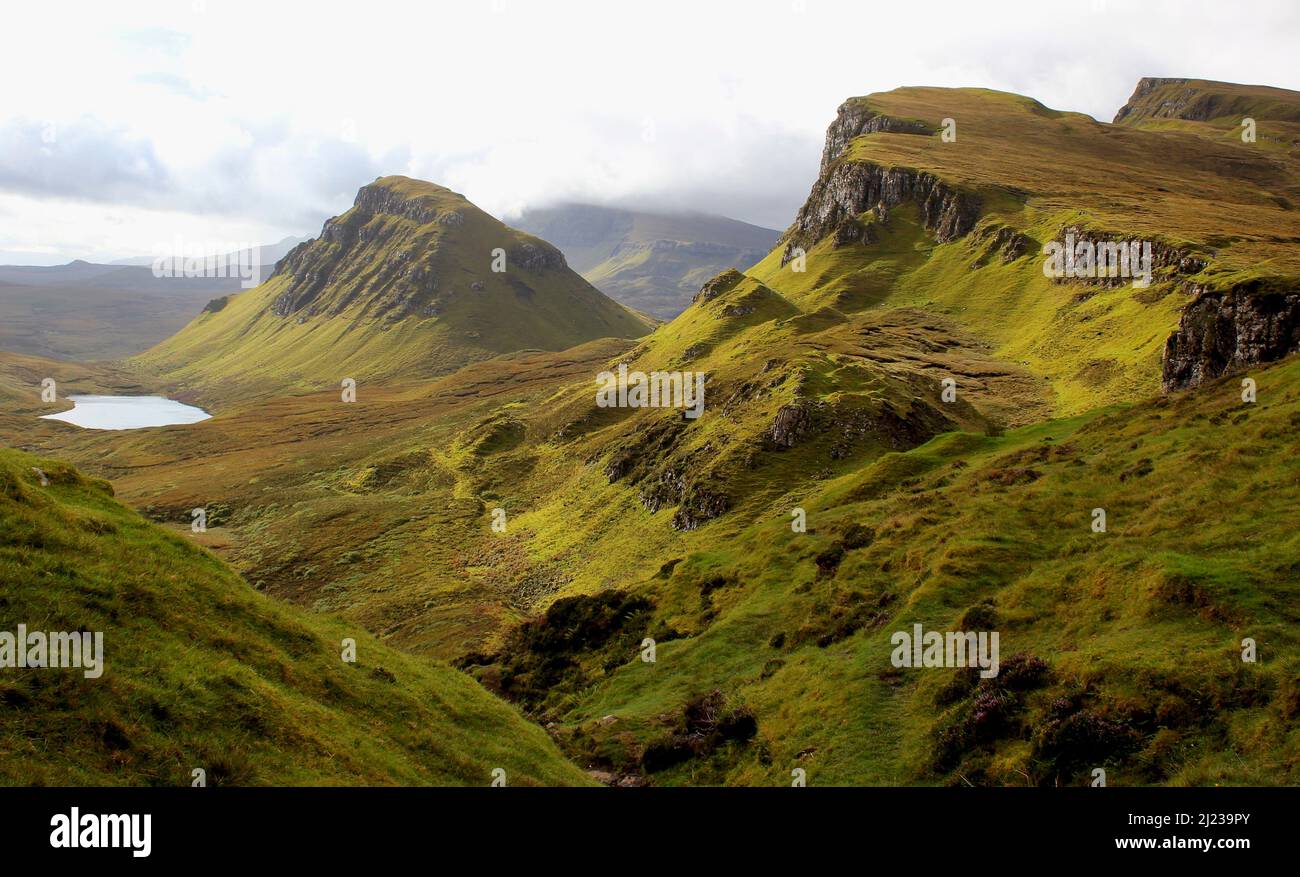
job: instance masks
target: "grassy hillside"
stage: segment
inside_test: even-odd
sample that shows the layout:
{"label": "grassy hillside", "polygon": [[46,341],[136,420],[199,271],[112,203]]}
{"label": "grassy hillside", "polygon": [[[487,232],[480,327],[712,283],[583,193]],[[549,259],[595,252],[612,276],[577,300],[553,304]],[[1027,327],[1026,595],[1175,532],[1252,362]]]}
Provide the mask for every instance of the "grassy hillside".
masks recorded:
{"label": "grassy hillside", "polygon": [[182,332],[133,360],[135,366],[162,374],[180,388],[200,390],[209,397],[337,387],[345,376],[364,381],[399,375],[406,380],[441,374],[493,355],[523,349],[561,350],[599,337],[639,337],[649,329],[646,321],[604,296],[566,266],[562,255],[547,243],[505,226],[448,189],[403,177],[386,177],[362,189],[352,210],[327,222],[319,239],[298,246],[279,265],[275,275],[256,289],[215,301]]}
{"label": "grassy hillside", "polygon": [[[1300,756],[1300,690],[1295,579],[1300,547],[1289,511],[1299,499],[1300,362],[1292,361],[1254,373],[1261,390],[1258,404],[1242,404],[1237,381],[1220,382],[1202,392],[1038,423],[992,437],[952,432],[913,450],[888,455],[822,485],[795,488],[752,525],[718,531],[665,552],[663,569],[623,588],[637,611],[631,637],[605,619],[594,599],[559,602],[493,657],[470,659],[471,670],[565,727],[570,750],[615,772],[646,772],[658,783],[782,784],[795,766],[807,769],[810,783],[1088,784],[1093,767],[1107,768],[1109,784],[1295,784]],[[1000,630],[1002,673],[989,683],[961,670],[895,669],[889,636],[916,623],[938,630]],[[656,664],[632,658],[643,632],[660,638]],[[642,533],[630,528],[603,550],[633,553]],[[809,532],[792,532],[790,509],[806,509]],[[1242,663],[1241,640],[1258,642],[1259,663]],[[1107,533],[1093,533],[1091,510],[1108,511]],[[572,665],[555,674],[557,642]]]}
{"label": "grassy hillside", "polygon": [[[204,768],[211,784],[489,784],[493,767],[504,767],[509,784],[582,783],[585,776],[563,760],[544,732],[455,670],[394,651],[353,625],[292,610],[253,591],[226,566],[187,538],[166,532],[115,501],[109,483],[86,478],[64,463],[0,449],[0,569],[4,630],[103,631],[104,675],[90,680],[76,669],[7,669],[0,683],[0,782],[11,784],[190,784],[193,768]],[[357,639],[357,663],[341,661],[341,640]]]}
{"label": "grassy hillside", "polygon": [[1181,130],[1241,143],[1246,119],[1255,120],[1255,142],[1268,148],[1294,156],[1300,143],[1300,95],[1292,91],[1264,86],[1254,86],[1193,79],[1165,78],[1144,78],[1139,83],[1132,97],[1117,113],[1114,123],[1151,130]]}
{"label": "grassy hillside", "polygon": [[[229,391],[234,357],[185,373],[194,392],[228,394],[217,417],[198,425],[102,436],[0,410],[0,438],[50,450],[114,480],[124,500],[175,529],[201,504],[214,514],[205,542],[266,594],[344,618],[408,652],[450,660],[555,730],[575,763],[652,784],[783,784],[802,766],[813,784],[1083,784],[1102,766],[1110,784],[1296,782],[1299,700],[1293,611],[1300,550],[1290,522],[1300,485],[1294,436],[1300,410],[1293,342],[1296,245],[1289,202],[1295,166],[1274,147],[1252,152],[1200,119],[1175,119],[1177,130],[1106,124],[989,90],[905,89],[847,102],[829,131],[821,177],[780,245],[756,267],[711,278],[678,317],[637,338],[602,338],[560,351],[512,351],[436,376],[407,361],[403,318],[367,359],[339,340],[339,362],[374,369],[352,405],[340,403],[335,380],[308,394],[306,379],[250,400]],[[1255,323],[1209,310],[1206,333],[1248,342],[1196,391],[1162,396],[1162,352],[1188,305],[1217,289],[1266,300]],[[1152,237],[1158,254],[1152,286],[1044,278],[1040,246],[1065,233]],[[928,629],[999,630],[1003,673],[991,683],[954,670],[898,670],[889,663],[891,633],[920,622]],[[706,374],[705,413],[598,407],[595,376],[622,363],[634,370]],[[385,284],[318,284],[259,291],[267,307],[328,325],[334,311],[384,317],[393,301]],[[322,353],[238,345],[244,369],[270,386]],[[441,201],[418,201],[404,211],[441,216]],[[1258,402],[1241,401],[1242,376],[1258,381]],[[1259,662],[1240,660],[1245,637],[1257,641]],[[1108,532],[1091,531],[1094,508],[1107,510]],[[640,660],[643,638],[657,641],[657,661]],[[951,116],[959,139],[945,143],[937,133]],[[791,530],[795,510],[806,513],[808,532]],[[490,527],[495,510],[508,514],[504,533]]]}
{"label": "grassy hillside", "polygon": [[652,213],[578,204],[528,211],[518,221],[518,226],[562,248],[572,267],[609,296],[637,310],[664,319],[672,319],[685,308],[702,284],[728,268],[748,268],[765,255],[776,241],[778,232],[723,217],[689,213]]}
{"label": "grassy hillside", "polygon": [[[1052,110],[1027,97],[979,89],[906,88],[847,101],[828,135],[822,178],[782,245],[751,270],[752,275],[803,308],[832,304],[843,311],[882,306],[916,306],[948,317],[992,346],[998,357],[1021,364],[1051,382],[1056,410],[1067,415],[1119,400],[1132,400],[1159,390],[1161,353],[1185,306],[1203,289],[1230,289],[1261,278],[1294,286],[1300,273],[1300,220],[1292,208],[1300,192],[1296,161],[1208,128],[1151,130],[1099,123],[1086,116]],[[1064,240],[1068,230],[1094,241],[1150,239],[1155,250],[1154,282],[1145,289],[1130,284],[1044,277],[1042,244]],[[852,214],[855,181],[878,173],[904,190],[885,210]],[[806,271],[799,273],[787,258],[795,244],[807,250]],[[955,121],[956,140],[945,143],[940,135],[944,118]],[[936,181],[930,202],[915,194],[928,178]],[[940,221],[956,222],[956,229],[940,230]]]}

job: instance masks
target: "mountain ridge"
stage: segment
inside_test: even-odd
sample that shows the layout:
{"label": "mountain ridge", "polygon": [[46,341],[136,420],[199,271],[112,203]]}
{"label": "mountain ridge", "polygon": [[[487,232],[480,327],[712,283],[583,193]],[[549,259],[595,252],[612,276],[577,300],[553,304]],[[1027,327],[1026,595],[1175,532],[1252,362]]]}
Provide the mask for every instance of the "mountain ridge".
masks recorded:
{"label": "mountain ridge", "polygon": [[520,227],[556,243],[584,277],[607,294],[629,306],[662,319],[671,319],[684,309],[699,286],[726,268],[747,268],[766,254],[778,236],[778,232],[736,220],[699,212],[661,212],[569,203],[524,212],[517,220]]}
{"label": "mountain ridge", "polygon": [[352,209],[326,222],[319,237],[293,248],[261,287],[217,302],[177,335],[135,359],[136,364],[185,384],[219,383],[229,392],[254,393],[254,372],[265,386],[336,384],[341,378],[424,377],[444,373],[479,359],[528,348],[558,350],[601,337],[637,337],[649,330],[648,321],[609,299],[569,269],[561,252],[546,242],[504,225],[447,188],[404,177],[385,177],[360,189]]}

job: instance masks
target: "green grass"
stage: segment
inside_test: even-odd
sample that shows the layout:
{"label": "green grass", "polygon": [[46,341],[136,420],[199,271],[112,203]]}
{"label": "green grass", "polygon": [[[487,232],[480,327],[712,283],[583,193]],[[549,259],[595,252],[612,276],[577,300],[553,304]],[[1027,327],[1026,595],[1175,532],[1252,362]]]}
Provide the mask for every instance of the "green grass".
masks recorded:
{"label": "green grass", "polygon": [[[690,637],[661,645],[656,665],[629,661],[580,698],[563,721],[585,746],[611,735],[597,719],[616,714],[613,731],[652,739],[663,713],[703,691],[718,687],[756,711],[761,738],[723,763],[697,764],[659,776],[660,781],[780,784],[801,765],[814,783],[1088,783],[1092,766],[1107,767],[1110,784],[1294,784],[1300,751],[1295,577],[1300,545],[1289,515],[1300,495],[1295,427],[1300,421],[1300,363],[1292,362],[1251,373],[1267,391],[1256,405],[1241,404],[1235,382],[1219,382],[1201,393],[1027,426],[997,438],[949,435],[831,482],[806,500],[810,532],[792,533],[781,506],[739,535],[703,540],[664,581],[648,581],[631,589],[654,597],[669,624],[680,627],[683,604],[700,612],[699,582],[719,574],[741,582],[716,618]],[[966,746],[955,763],[936,769],[939,730],[959,719],[968,699],[947,707],[935,701],[957,670],[893,671],[889,634],[919,621],[929,629],[962,629],[962,618],[982,605],[1001,636],[1001,660],[1022,652],[1047,661],[1051,682],[1017,696],[1019,710],[1005,732]],[[1091,751],[1087,738],[1054,739],[1050,712],[1056,699],[1069,700],[1069,714],[1100,718],[1131,735],[1131,747]],[[815,560],[854,522],[875,532],[871,545],[847,552],[833,575],[819,575]],[[816,642],[858,605],[871,609],[843,638]],[[1259,642],[1260,663],[1244,665],[1239,654],[1243,636]],[[1092,533],[1090,511],[1107,508],[1108,533]],[[876,474],[888,461],[894,474],[880,481]]]}
{"label": "green grass", "polygon": [[[554,721],[563,748],[579,765],[641,774],[646,753],[707,738],[691,758],[648,771],[655,784],[783,784],[802,766],[813,784],[1076,784],[1104,765],[1111,784],[1295,783],[1297,694],[1294,509],[1300,365],[1294,358],[1254,370],[1260,402],[1242,405],[1236,377],[1185,395],[1159,398],[1161,348],[1186,300],[1185,279],[1216,286],[1295,275],[1294,216],[1267,192],[1290,192],[1292,164],[1233,145],[1218,127],[1180,119],[1169,131],[1112,126],[987,90],[904,89],[866,99],[880,111],[931,124],[955,116],[959,139],[873,133],[853,143],[849,160],[925,169],[980,197],[983,213],[970,235],[939,245],[909,204],[871,218],[872,243],[811,246],[805,274],[780,266],[780,249],[745,273],[725,273],[681,316],[634,340],[597,340],[563,351],[505,353],[432,377],[419,319],[350,337],[330,319],[277,330],[258,316],[282,280],[232,301],[226,328],[178,336],[172,375],[226,404],[205,424],[111,436],[0,413],[0,435],[79,462],[152,517],[177,527],[198,504],[222,510],[208,544],[269,595],[344,619],[408,653],[458,660],[490,687],[547,675],[548,611],[566,596],[603,601],[616,589],[647,601],[614,636],[575,647],[544,697],[522,684],[514,693],[535,720]],[[1148,234],[1212,258],[1202,273],[1159,280],[1150,290],[1047,281],[1037,248],[1068,224],[1116,235]],[[1003,662],[1025,654],[1006,687],[978,686],[954,671],[897,671],[888,664],[890,633],[915,623],[999,629]],[[705,416],[685,422],[674,411],[598,409],[594,377],[621,361],[634,370],[693,370],[708,374]],[[701,706],[757,721],[757,734],[712,737],[690,722]],[[355,406],[340,403],[335,378],[315,383],[321,366],[363,378]],[[0,388],[26,386],[30,363],[0,368]],[[1247,635],[1260,643],[1260,664],[1242,664],[1238,644]],[[638,660],[639,633],[659,640],[656,664]],[[567,621],[559,639],[583,643],[586,622]],[[1092,508],[1107,508],[1110,532],[1090,532]],[[790,531],[792,508],[808,511],[809,533]],[[494,507],[509,512],[505,535],[489,529]],[[522,621],[533,625],[535,647],[513,640]],[[1009,232],[1028,240],[1018,255],[1001,248]],[[956,381],[957,402],[941,401],[942,379]]]}
{"label": "green grass", "polygon": [[[388,177],[362,189],[394,200],[373,210],[359,205],[328,223],[322,237],[307,244],[303,263],[292,271],[287,267],[257,288],[234,296],[220,311],[201,315],[174,337],[131,360],[134,367],[162,375],[171,384],[219,401],[268,393],[336,388],[345,376],[368,382],[398,376],[406,380],[439,375],[498,354],[527,349],[559,350],[602,337],[636,338],[647,332],[650,322],[611,300],[562,264],[529,266],[529,251],[560,255],[546,243],[502,224],[451,190],[403,177]],[[273,311],[282,296],[300,303],[284,316]],[[505,271],[493,271],[494,252],[506,251]]]}
{"label": "green grass", "polygon": [[[505,768],[509,784],[581,784],[585,776],[565,761],[543,731],[452,668],[397,652],[353,624],[292,609],[257,593],[216,558],[187,538],[166,532],[115,501],[108,483],[84,477],[64,463],[0,449],[0,575],[7,584],[2,598],[4,629],[103,631],[105,670],[99,679],[87,679],[76,669],[6,669],[0,684],[0,783],[45,785],[190,784],[193,768],[204,768],[211,784],[489,784],[493,767]],[[341,660],[341,641],[347,636],[357,640],[357,663]],[[50,484],[42,486],[33,466],[42,468]]]}

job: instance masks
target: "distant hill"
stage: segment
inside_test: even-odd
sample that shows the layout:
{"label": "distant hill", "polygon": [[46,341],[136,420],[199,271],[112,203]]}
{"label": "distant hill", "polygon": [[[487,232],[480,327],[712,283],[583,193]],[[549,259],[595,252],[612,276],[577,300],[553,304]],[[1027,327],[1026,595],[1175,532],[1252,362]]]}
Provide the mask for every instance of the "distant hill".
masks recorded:
{"label": "distant hill", "polygon": [[[113,360],[136,354],[171,336],[195,317],[212,298],[244,289],[241,277],[216,277],[154,276],[152,259],[144,257],[105,264],[76,260],[59,266],[0,266],[0,350],[73,361]],[[304,239],[287,238],[277,244],[259,248],[258,278],[268,278],[289,247]]]}
{"label": "distant hill", "polygon": [[[299,244],[305,242],[311,238],[287,236],[274,244],[256,247],[257,264],[273,265]],[[148,256],[142,256],[116,260],[108,264],[121,265],[150,266],[154,264],[155,258]],[[245,249],[233,252],[237,256],[251,252]]]}
{"label": "distant hill", "polygon": [[219,385],[263,392],[271,388],[336,386],[341,378],[422,377],[445,373],[477,360],[524,349],[562,350],[599,337],[637,338],[649,331],[648,321],[602,294],[569,268],[562,253],[551,244],[501,223],[456,193],[435,184],[392,175],[360,188],[353,209],[326,222],[318,239],[299,245],[280,262],[274,275],[256,290],[212,301],[201,316],[174,337],[139,357],[137,362],[184,383],[201,382],[209,390]]}
{"label": "distant hill", "polygon": [[572,267],[609,296],[634,309],[668,320],[683,311],[704,282],[727,268],[747,269],[772,249],[779,232],[720,216],[694,213],[661,213],[641,212],[583,204],[568,204],[528,211],[516,223],[518,227],[556,244],[564,253]]}

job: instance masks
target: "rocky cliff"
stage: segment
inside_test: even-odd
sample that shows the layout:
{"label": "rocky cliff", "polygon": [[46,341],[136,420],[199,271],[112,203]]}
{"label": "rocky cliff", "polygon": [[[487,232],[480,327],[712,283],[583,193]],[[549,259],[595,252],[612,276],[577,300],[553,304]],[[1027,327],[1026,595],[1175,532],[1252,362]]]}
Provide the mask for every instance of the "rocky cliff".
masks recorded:
{"label": "rocky cliff", "polygon": [[869,242],[855,220],[868,209],[886,210],[911,200],[918,206],[924,226],[933,232],[936,242],[953,241],[969,232],[979,216],[979,198],[947,184],[934,175],[905,167],[889,167],[866,161],[852,161],[847,154],[853,139],[868,134],[884,132],[932,137],[937,129],[922,121],[893,117],[876,111],[860,98],[842,103],[826,134],[819,176],[792,226],[785,232],[780,243],[784,245],[782,265],[789,261],[795,248],[807,249],[833,233],[841,244],[853,240]]}
{"label": "rocky cliff", "polygon": [[1184,308],[1177,331],[1167,339],[1163,359],[1162,384],[1166,391],[1191,388],[1223,375],[1242,371],[1252,366],[1275,361],[1300,350],[1300,285],[1267,285],[1256,282],[1225,291],[1204,291]]}
{"label": "rocky cliff", "polygon": [[525,349],[560,350],[599,338],[638,338],[649,330],[649,322],[603,294],[569,268],[561,251],[547,242],[506,225],[447,188],[404,177],[385,177],[360,189],[350,210],[325,222],[319,238],[294,248],[266,283],[205,312],[173,338],[141,356],[150,366],[179,379],[239,386],[237,392],[295,384],[335,383],[342,378],[411,378],[445,373],[477,360]]}

